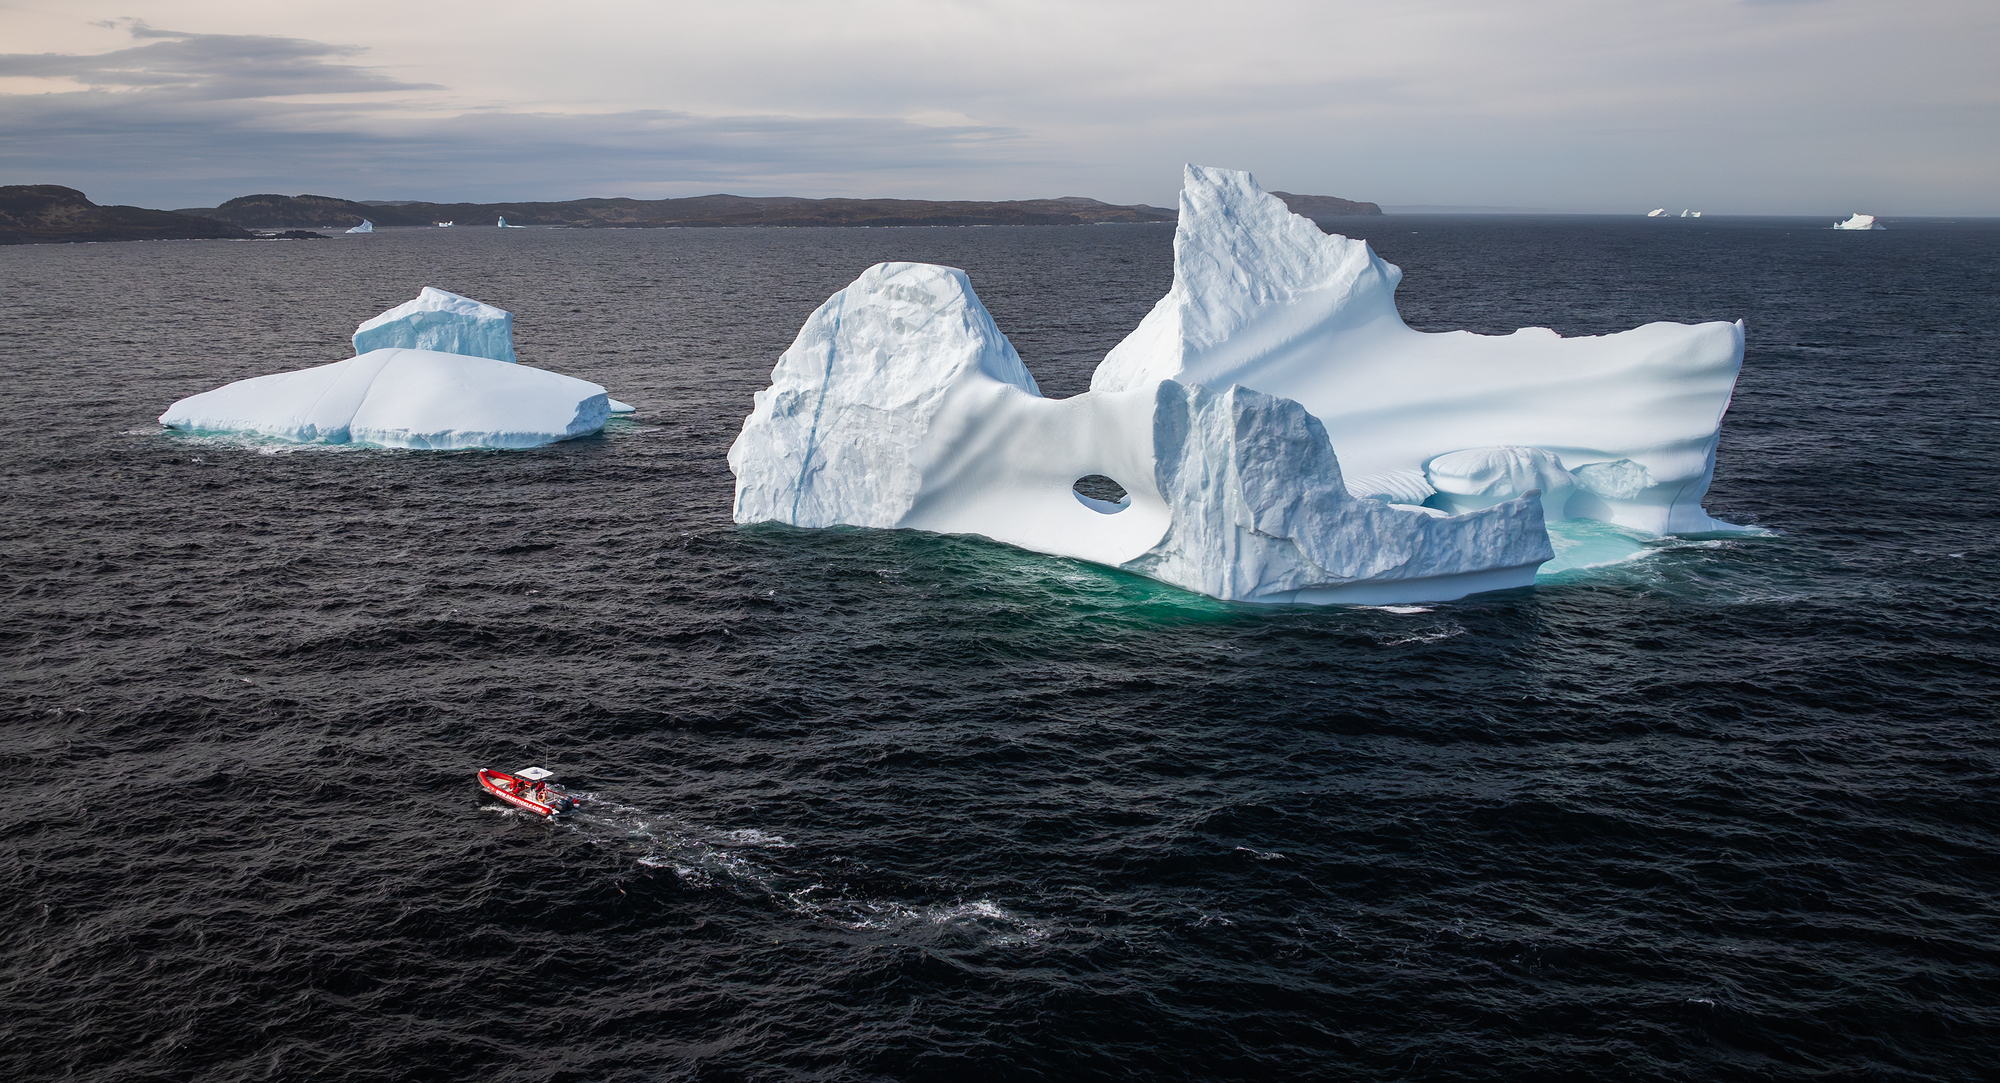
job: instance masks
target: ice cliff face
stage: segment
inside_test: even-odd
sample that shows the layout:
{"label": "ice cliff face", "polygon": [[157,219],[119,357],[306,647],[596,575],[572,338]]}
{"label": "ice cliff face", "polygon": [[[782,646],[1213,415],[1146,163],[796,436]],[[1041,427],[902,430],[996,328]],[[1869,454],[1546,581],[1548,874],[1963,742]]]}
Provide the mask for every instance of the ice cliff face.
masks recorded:
{"label": "ice cliff face", "polygon": [[[730,452],[738,521],[911,528],[986,536],[1039,551],[1119,566],[1216,597],[1259,601],[1376,602],[1431,600],[1526,583],[1552,552],[1544,519],[1582,515],[1657,533],[1720,529],[1700,506],[1742,351],[1741,324],[1656,324],[1615,335],[1567,340],[1541,328],[1500,337],[1413,332],[1393,304],[1399,272],[1358,241],[1327,235],[1259,189],[1248,174],[1189,166],[1181,202],[1173,289],[1100,366],[1086,395],[1046,400],[959,270],[916,264],[878,264],[816,311],[780,361]],[[1078,496],[1072,483],[1092,473],[1110,476],[1128,491],[1119,505]]]}

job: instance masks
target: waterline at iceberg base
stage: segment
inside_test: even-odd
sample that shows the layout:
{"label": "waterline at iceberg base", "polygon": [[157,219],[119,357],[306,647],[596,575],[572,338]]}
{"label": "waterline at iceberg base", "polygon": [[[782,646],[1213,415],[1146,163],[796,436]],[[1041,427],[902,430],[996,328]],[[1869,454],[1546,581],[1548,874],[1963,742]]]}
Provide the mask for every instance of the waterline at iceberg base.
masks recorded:
{"label": "waterline at iceberg base", "polygon": [[[1324,233],[1237,171],[1188,166],[1180,202],[1173,288],[1099,367],[1086,394],[1048,400],[958,269],[892,262],[872,267],[815,311],[780,360],[730,451],[737,522],[914,529],[985,536],[1029,549],[1119,567],[1225,600],[1371,604],[1442,600],[1533,583],[1538,568],[1554,558],[1549,521],[1591,519],[1637,537],[1734,529],[1701,508],[1744,344],[1741,323],[1653,324],[1620,334],[1566,339],[1539,327],[1504,336],[1417,333],[1401,321],[1393,296],[1401,271],[1376,257],[1365,242]],[[1076,493],[1075,481],[1106,475],[1126,490],[1116,504]]]}

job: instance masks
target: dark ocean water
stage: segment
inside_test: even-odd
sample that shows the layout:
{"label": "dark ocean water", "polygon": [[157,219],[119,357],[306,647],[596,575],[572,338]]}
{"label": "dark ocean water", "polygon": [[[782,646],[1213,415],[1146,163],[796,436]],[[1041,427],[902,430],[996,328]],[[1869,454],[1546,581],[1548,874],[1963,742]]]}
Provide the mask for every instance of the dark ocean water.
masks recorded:
{"label": "dark ocean water", "polygon": [[[1404,313],[1421,329],[1613,331],[1651,320],[1747,319],[1750,339],[1709,510],[1774,535],[1665,543],[1644,560],[1413,612],[1224,605],[1130,576],[960,537],[732,526],[725,451],[774,361],[812,307],[878,259],[963,266],[1048,393],[1067,396],[1170,282],[1167,228],[384,232],[323,242],[168,242],[0,248],[1,567],[0,1074],[59,1080],[1987,1080],[2000,1044],[2000,649],[1996,649],[2000,426],[2000,222],[1911,221],[1856,235],[1815,220],[1398,217],[1341,221],[1405,268]],[[341,359],[350,328],[429,283],[512,309],[522,360],[599,382],[642,409],[598,437],[523,453],[302,450],[160,433],[152,419],[172,400],[236,378]],[[475,792],[474,770],[540,762],[600,799],[567,823],[499,811]]]}

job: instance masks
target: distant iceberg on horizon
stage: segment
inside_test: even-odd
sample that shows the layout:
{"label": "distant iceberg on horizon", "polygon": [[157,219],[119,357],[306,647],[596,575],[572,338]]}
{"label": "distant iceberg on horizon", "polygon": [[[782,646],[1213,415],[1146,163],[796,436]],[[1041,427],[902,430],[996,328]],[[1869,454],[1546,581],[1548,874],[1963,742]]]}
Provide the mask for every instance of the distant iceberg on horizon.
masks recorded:
{"label": "distant iceberg on horizon", "polygon": [[[1701,507],[1744,343],[1741,323],[1653,324],[1617,334],[1565,339],[1542,327],[1503,336],[1416,332],[1402,322],[1393,297],[1401,273],[1358,240],[1327,234],[1260,189],[1248,173],[1188,165],[1179,204],[1173,288],[1099,366],[1086,394],[1046,399],[959,269],[891,262],[872,267],[814,312],[778,364],[731,449],[736,522],[916,529],[985,536],[1032,550],[1118,567],[1219,598],[1251,601],[1377,604],[1439,600],[1530,583],[1553,554],[1548,519],[1590,518],[1648,534],[1730,530]],[[1099,474],[1126,491],[1116,503],[1078,493],[1074,483]]]}
{"label": "distant iceberg on horizon", "polygon": [[1879,230],[1885,228],[1877,222],[1875,216],[1855,212],[1849,219],[1834,224],[1832,228],[1840,230]]}
{"label": "distant iceberg on horizon", "polygon": [[376,232],[372,221],[365,219],[359,225],[349,228],[345,232],[351,234],[366,234]]}

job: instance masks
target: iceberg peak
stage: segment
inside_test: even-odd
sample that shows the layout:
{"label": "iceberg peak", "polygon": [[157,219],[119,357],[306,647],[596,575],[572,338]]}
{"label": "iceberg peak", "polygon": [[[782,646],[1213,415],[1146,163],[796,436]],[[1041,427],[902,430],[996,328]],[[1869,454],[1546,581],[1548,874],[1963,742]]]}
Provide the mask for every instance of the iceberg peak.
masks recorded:
{"label": "iceberg peak", "polygon": [[424,285],[417,297],[359,324],[351,340],[357,354],[385,348],[418,349],[480,357],[511,363],[516,361],[512,335],[512,314],[505,310],[444,290]]}
{"label": "iceberg peak", "polygon": [[1221,390],[1236,384],[1297,401],[1324,423],[1347,473],[1368,476],[1420,473],[1434,457],[1472,447],[1542,448],[1573,468],[1594,462],[1633,459],[1656,483],[1630,499],[1595,498],[1588,508],[1569,511],[1657,534],[1718,529],[1699,504],[1710,483],[1719,428],[1741,364],[1744,332],[1740,323],[1656,324],[1608,335],[1564,338],[1542,327],[1502,336],[1418,332],[1405,325],[1394,304],[1401,271],[1374,254],[1365,241],[1325,234],[1261,190],[1248,173],[1191,166],[1185,172],[1172,288],[1131,334],[1110,351],[1092,379],[1092,389],[1114,390],[1164,378]]}

